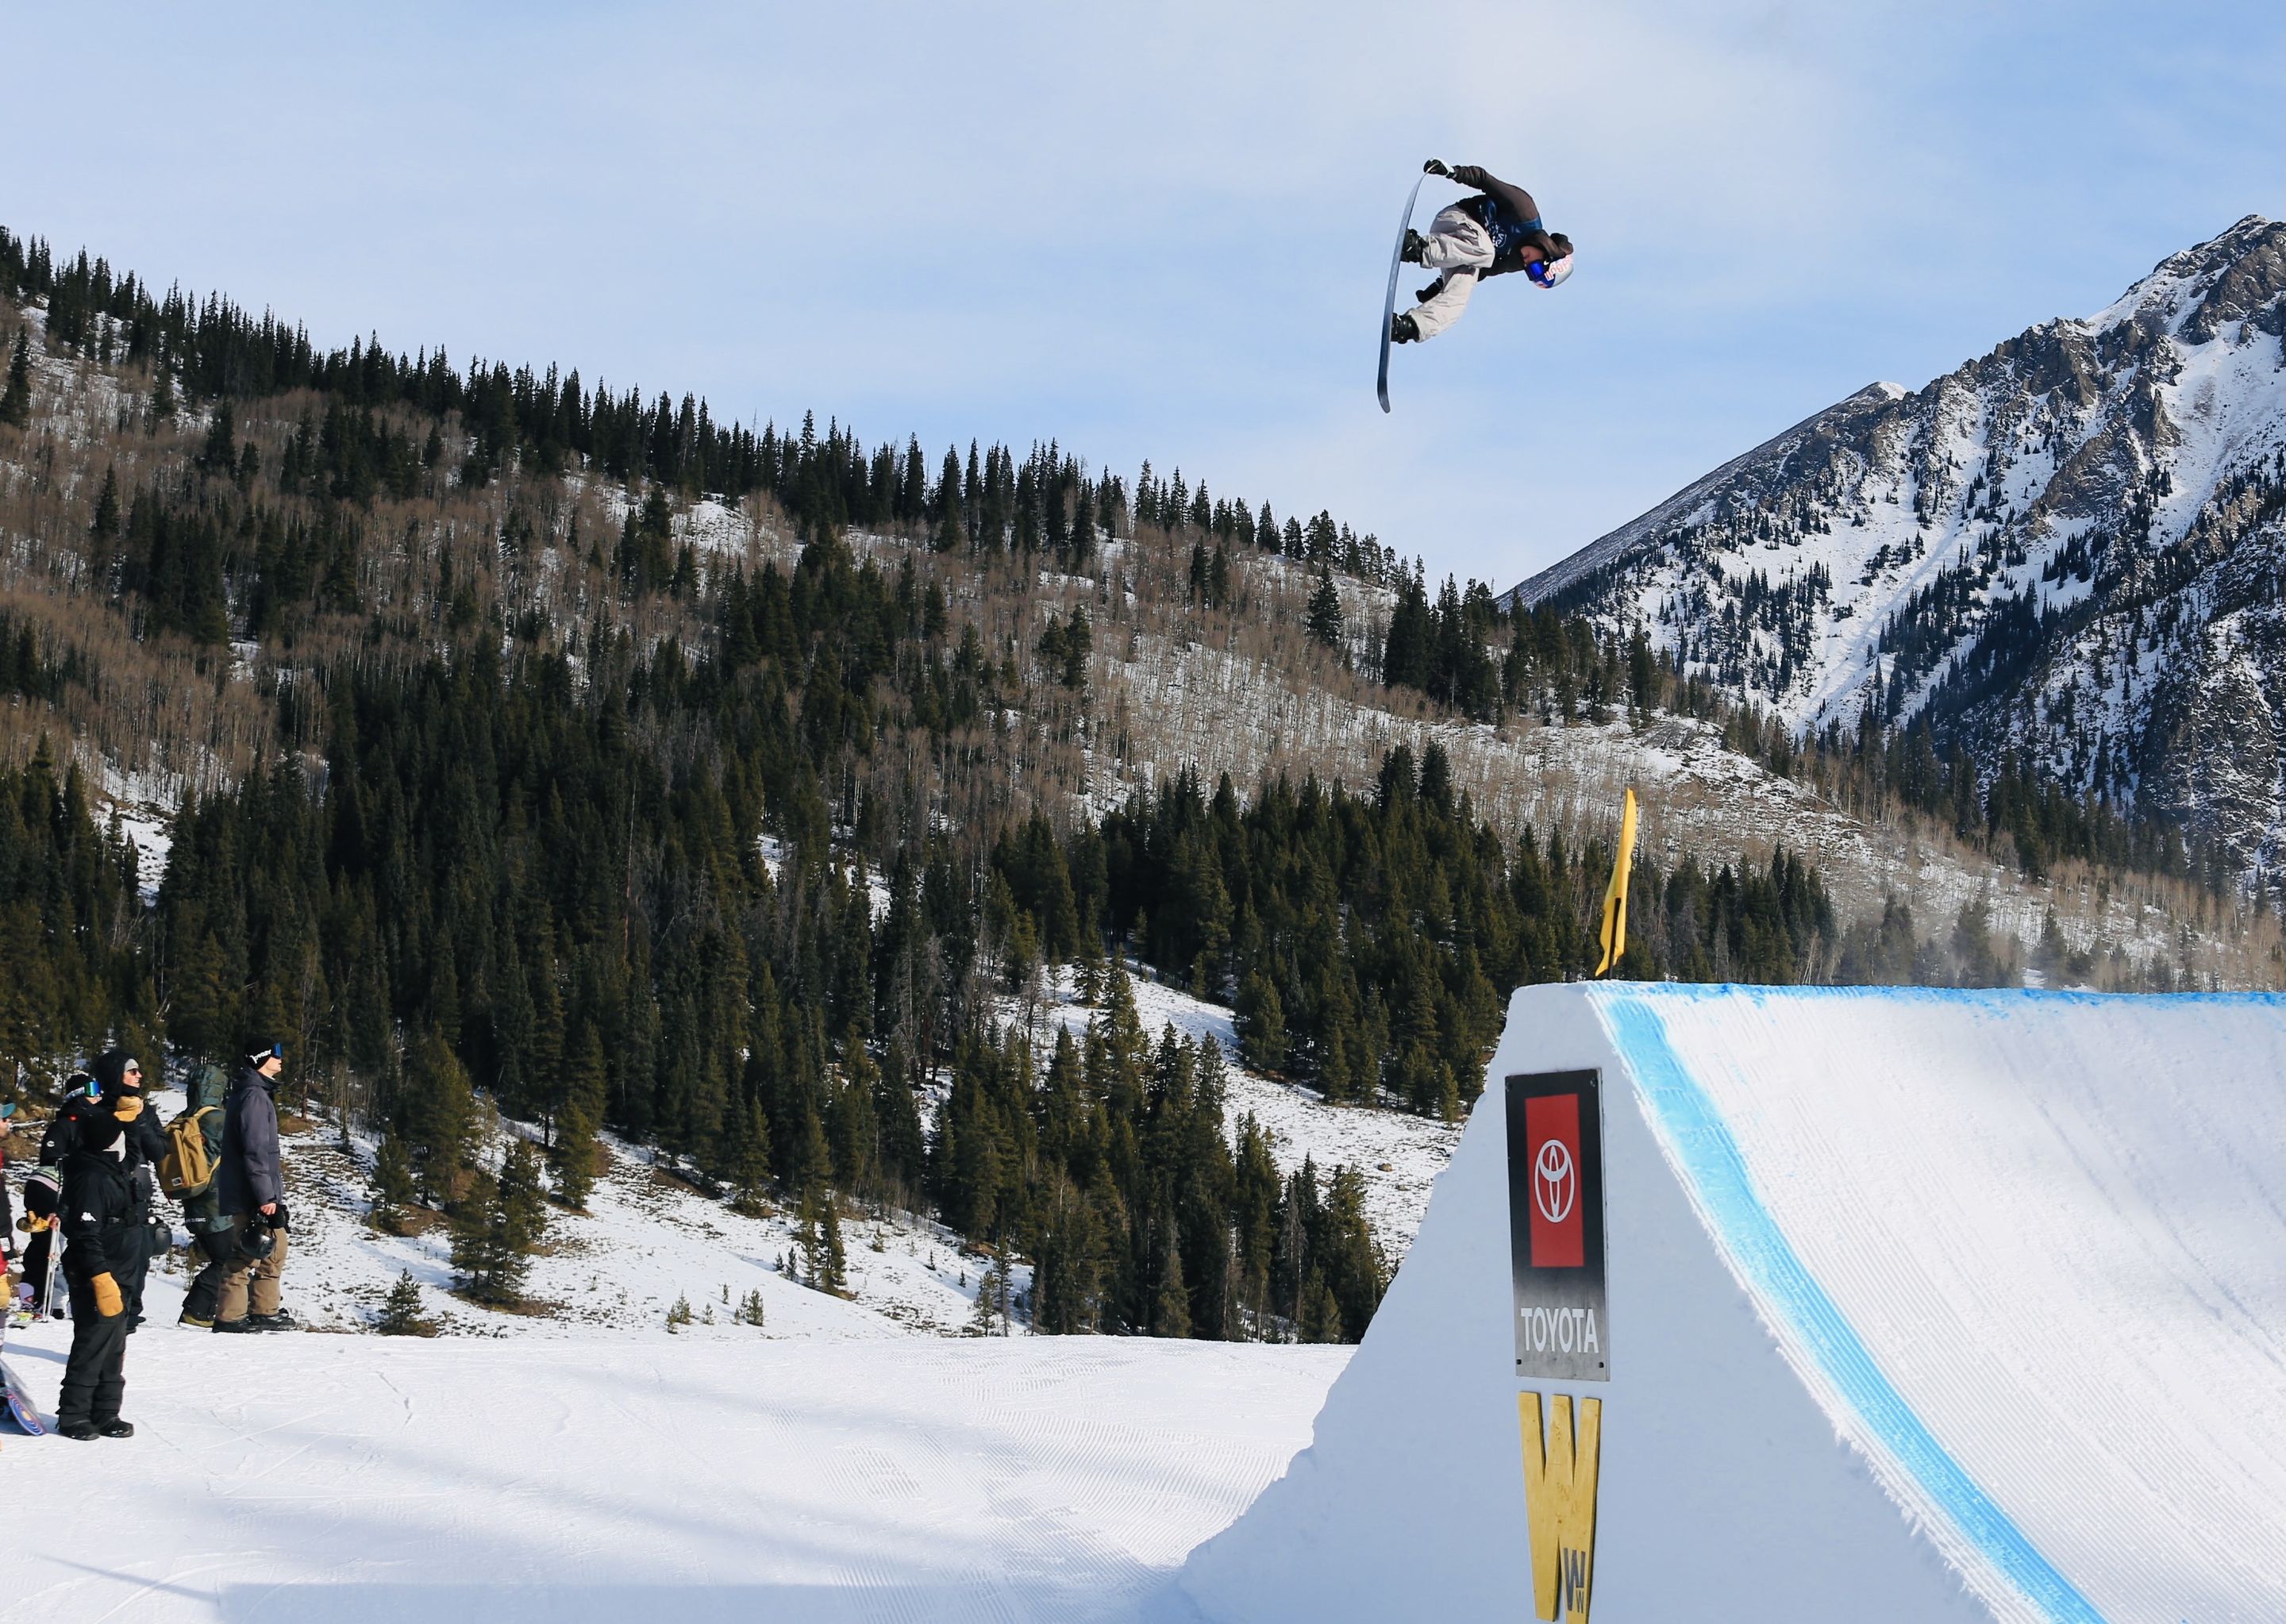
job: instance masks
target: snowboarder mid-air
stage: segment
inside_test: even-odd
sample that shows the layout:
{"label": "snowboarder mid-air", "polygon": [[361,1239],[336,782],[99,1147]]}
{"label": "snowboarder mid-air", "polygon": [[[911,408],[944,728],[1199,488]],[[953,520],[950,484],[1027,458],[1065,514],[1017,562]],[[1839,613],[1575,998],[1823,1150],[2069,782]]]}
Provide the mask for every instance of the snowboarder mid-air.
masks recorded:
{"label": "snowboarder mid-air", "polygon": [[1573,249],[1568,236],[1546,231],[1533,195],[1472,164],[1451,167],[1434,158],[1423,165],[1426,171],[1477,189],[1477,193],[1445,208],[1435,216],[1427,236],[1407,231],[1401,259],[1439,273],[1437,280],[1417,293],[1417,305],[1391,318],[1391,339],[1395,343],[1423,342],[1442,332],[1462,314],[1479,279],[1522,270],[1537,287],[1552,289],[1571,275]]}

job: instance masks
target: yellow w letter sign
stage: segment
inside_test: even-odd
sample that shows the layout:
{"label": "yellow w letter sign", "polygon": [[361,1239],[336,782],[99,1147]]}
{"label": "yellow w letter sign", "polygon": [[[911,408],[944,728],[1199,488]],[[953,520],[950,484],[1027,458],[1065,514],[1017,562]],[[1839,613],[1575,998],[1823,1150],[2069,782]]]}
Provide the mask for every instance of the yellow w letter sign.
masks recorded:
{"label": "yellow w letter sign", "polygon": [[1528,1391],[1518,1396],[1536,1616],[1542,1620],[1565,1620],[1566,1624],[1588,1624],[1591,1589],[1602,1400],[1591,1397],[1580,1400],[1578,1437],[1574,1439],[1573,1399],[1568,1395],[1549,1395],[1549,1424],[1543,1433],[1541,1394]]}

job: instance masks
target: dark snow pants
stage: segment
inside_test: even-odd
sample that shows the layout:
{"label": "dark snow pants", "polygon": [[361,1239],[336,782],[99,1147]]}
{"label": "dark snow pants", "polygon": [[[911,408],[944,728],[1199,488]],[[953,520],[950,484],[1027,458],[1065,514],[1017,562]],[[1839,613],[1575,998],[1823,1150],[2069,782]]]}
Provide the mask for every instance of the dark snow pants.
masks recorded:
{"label": "dark snow pants", "polygon": [[129,1241],[130,1262],[116,1276],[122,1293],[130,1332],[143,1320],[143,1297],[152,1260],[163,1256],[171,1245],[171,1232],[162,1232],[160,1226],[147,1218],[136,1225]]}
{"label": "dark snow pants", "polygon": [[187,1289],[182,1313],[184,1319],[201,1324],[210,1324],[216,1317],[223,1283],[236,1247],[235,1229],[226,1227],[220,1230],[193,1230],[193,1250],[204,1263]]}
{"label": "dark snow pants", "polygon": [[118,1416],[123,1395],[123,1362],[130,1318],[125,1313],[107,1319],[99,1314],[92,1285],[75,1275],[67,1280],[74,1336],[57,1403],[59,1426],[86,1420],[99,1425]]}
{"label": "dark snow pants", "polygon": [[21,1279],[33,1288],[33,1312],[44,1315],[47,1312],[45,1295],[48,1281],[48,1264],[54,1236],[54,1228],[51,1226],[34,1234],[23,1252],[20,1263]]}

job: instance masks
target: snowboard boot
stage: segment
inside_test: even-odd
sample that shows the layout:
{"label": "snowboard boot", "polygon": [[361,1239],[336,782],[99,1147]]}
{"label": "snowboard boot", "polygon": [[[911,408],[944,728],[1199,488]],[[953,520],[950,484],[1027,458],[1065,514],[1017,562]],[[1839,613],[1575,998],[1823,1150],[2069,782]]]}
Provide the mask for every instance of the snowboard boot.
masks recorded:
{"label": "snowboard boot", "polygon": [[177,1323],[184,1327],[195,1329],[211,1329],[216,1322],[211,1319],[202,1319],[195,1317],[186,1311],[180,1315]]}
{"label": "snowboard boot", "polygon": [[57,1430],[58,1436],[76,1441],[91,1441],[101,1435],[92,1420],[75,1420],[59,1424]]}
{"label": "snowboard boot", "polygon": [[115,1416],[107,1421],[94,1424],[94,1431],[102,1438],[122,1439],[133,1437],[135,1431],[133,1424],[122,1418]]}
{"label": "snowboard boot", "polygon": [[248,1322],[251,1328],[265,1332],[297,1330],[301,1328],[289,1313],[282,1309],[274,1313],[266,1315],[248,1315]]}
{"label": "snowboard boot", "polygon": [[1423,235],[1408,227],[1406,233],[1399,257],[1404,263],[1422,264],[1427,242]]}
{"label": "snowboard boot", "polygon": [[1421,335],[1414,318],[1410,312],[1402,312],[1391,317],[1391,338],[1392,343],[1402,343],[1419,342]]}
{"label": "snowboard boot", "polygon": [[217,1333],[247,1333],[258,1332],[262,1327],[253,1321],[253,1316],[243,1316],[232,1320],[217,1320],[212,1324],[212,1330]]}

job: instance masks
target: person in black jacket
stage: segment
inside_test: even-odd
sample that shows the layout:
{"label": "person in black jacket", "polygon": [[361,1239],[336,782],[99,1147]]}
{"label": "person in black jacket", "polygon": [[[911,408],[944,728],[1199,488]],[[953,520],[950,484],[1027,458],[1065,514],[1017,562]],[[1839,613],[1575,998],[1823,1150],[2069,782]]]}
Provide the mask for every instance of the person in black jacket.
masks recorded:
{"label": "person in black jacket", "polygon": [[1570,276],[1573,246],[1564,233],[1547,232],[1535,200],[1525,190],[1501,180],[1475,164],[1450,167],[1433,158],[1425,169],[1477,189],[1477,193],[1439,211],[1426,237],[1408,231],[1401,256],[1407,261],[1442,273],[1438,280],[1418,292],[1416,307],[1392,317],[1391,338],[1397,343],[1423,342],[1442,332],[1462,315],[1479,280],[1523,270],[1537,288],[1552,288]]}
{"label": "person in black jacket", "polygon": [[0,1102],[0,1275],[4,1275],[8,1291],[7,1301],[0,1305],[0,1314],[12,1313],[18,1306],[18,1250],[13,1226],[14,1220],[5,1178],[8,1142],[12,1137],[16,1107],[13,1101]]}
{"label": "person in black jacket", "polygon": [[141,1253],[135,1182],[129,1160],[130,1130],[143,1109],[140,1097],[123,1098],[108,1114],[83,1116],[75,1146],[63,1158],[60,1223],[67,1246],[61,1266],[70,1296],[73,1338],[58,1402],[58,1431],[65,1438],[81,1440],[131,1437],[134,1428],[119,1415],[124,1388],[123,1362],[129,1313],[119,1276]]}
{"label": "person in black jacket", "polygon": [[235,1242],[224,1278],[212,1328],[217,1332],[292,1330],[296,1323],[280,1305],[280,1279],[288,1249],[279,1128],[272,1093],[283,1064],[282,1045],[273,1043],[248,1053],[228,1097],[217,1185],[219,1211],[232,1219]]}
{"label": "person in black jacket", "polygon": [[51,1316],[53,1308],[44,1300],[51,1273],[50,1257],[58,1239],[56,1222],[59,1208],[60,1165],[81,1141],[83,1123],[106,1111],[100,1102],[101,1086],[94,1076],[75,1072],[66,1084],[61,1102],[45,1124],[37,1153],[38,1170],[26,1185],[26,1203],[32,1235],[22,1259],[23,1278],[34,1286],[33,1313]]}
{"label": "person in black jacket", "polygon": [[129,1334],[142,1323],[143,1297],[150,1261],[171,1246],[171,1230],[153,1213],[157,1195],[155,1166],[167,1149],[164,1131],[147,1106],[142,1071],[136,1058],[115,1047],[99,1056],[90,1068],[99,1092],[91,1109],[91,1120],[100,1123],[106,1116],[122,1124],[122,1156],[133,1186],[135,1230],[121,1243],[118,1281],[126,1308]]}

